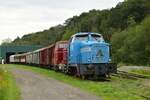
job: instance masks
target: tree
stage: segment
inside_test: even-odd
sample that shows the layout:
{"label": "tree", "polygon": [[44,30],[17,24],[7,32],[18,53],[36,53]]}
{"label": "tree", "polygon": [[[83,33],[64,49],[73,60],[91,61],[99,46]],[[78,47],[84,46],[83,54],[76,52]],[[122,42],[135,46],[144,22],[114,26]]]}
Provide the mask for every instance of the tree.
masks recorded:
{"label": "tree", "polygon": [[2,41],[1,45],[11,45],[9,44],[13,41],[9,38],[7,38],[3,40]]}
{"label": "tree", "polygon": [[112,37],[111,40],[112,45],[113,49],[113,57],[115,61],[115,62],[119,62],[135,64],[140,65],[150,65],[150,33],[150,16],[148,16],[148,17],[144,19],[141,23],[141,24],[134,26],[128,28],[127,30],[120,32],[115,33]]}

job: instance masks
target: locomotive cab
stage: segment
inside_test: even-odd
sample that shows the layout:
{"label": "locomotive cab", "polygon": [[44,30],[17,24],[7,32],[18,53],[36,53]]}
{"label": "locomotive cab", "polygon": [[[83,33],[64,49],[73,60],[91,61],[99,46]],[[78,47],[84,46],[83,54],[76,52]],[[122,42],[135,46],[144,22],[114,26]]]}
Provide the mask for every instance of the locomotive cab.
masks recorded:
{"label": "locomotive cab", "polygon": [[110,63],[111,60],[110,55],[110,46],[109,44],[105,42],[101,34],[95,33],[78,33],[74,35],[73,35],[69,43],[68,58],[68,64],[71,70],[72,68],[74,72],[74,70],[76,69],[75,73],[71,71],[71,73],[73,73],[79,76],[97,76],[95,77],[105,76],[112,72],[116,72],[116,66],[115,68],[114,64]]}

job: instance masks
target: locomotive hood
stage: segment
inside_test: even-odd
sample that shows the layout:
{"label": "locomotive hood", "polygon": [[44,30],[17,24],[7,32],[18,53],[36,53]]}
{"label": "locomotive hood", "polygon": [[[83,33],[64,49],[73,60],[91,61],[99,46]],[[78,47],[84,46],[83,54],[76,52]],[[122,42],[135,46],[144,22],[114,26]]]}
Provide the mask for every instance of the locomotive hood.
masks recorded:
{"label": "locomotive hood", "polygon": [[109,57],[109,44],[104,41],[102,36],[100,35],[102,34],[94,33],[79,33],[75,34],[72,38],[72,41],[71,42],[69,52],[70,50],[69,61],[71,63],[78,63],[82,64],[97,63],[105,63],[109,62],[110,58]]}
{"label": "locomotive hood", "polygon": [[90,43],[88,42],[86,43],[82,43],[82,46],[81,44],[80,48],[81,62],[84,63],[104,63],[109,62],[109,58],[110,60],[109,55],[109,44],[107,43],[100,43],[90,42]]}

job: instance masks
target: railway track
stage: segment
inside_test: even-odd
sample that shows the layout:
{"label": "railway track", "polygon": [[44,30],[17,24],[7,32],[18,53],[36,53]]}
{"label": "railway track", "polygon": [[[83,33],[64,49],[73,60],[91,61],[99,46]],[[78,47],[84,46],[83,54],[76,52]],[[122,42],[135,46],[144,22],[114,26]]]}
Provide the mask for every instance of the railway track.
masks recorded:
{"label": "railway track", "polygon": [[141,96],[141,97],[147,99],[145,100],[150,100],[150,96],[146,96],[139,94],[135,93],[131,93],[134,95]]}
{"label": "railway track", "polygon": [[[140,78],[143,79],[150,79],[150,77],[138,74],[128,72],[124,71],[117,70],[117,73],[112,75],[113,76],[121,77],[131,79],[135,79],[135,80]],[[134,93],[132,93],[132,95],[136,95],[146,99],[146,100],[150,100],[150,96],[145,96],[140,94]]]}
{"label": "railway track", "polygon": [[117,73],[112,75],[115,76],[126,78],[133,79],[141,78],[150,79],[150,77],[138,74],[128,72],[124,71],[117,70]]}

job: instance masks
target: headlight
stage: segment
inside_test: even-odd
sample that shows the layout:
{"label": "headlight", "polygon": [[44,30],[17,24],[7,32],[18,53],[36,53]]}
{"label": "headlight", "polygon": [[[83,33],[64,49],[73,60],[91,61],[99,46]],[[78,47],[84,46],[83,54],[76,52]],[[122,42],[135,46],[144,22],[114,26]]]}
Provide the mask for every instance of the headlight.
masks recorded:
{"label": "headlight", "polygon": [[91,52],[91,47],[83,47],[82,49],[81,47],[81,52]]}
{"label": "headlight", "polygon": [[111,62],[111,59],[109,57],[109,62]]}

